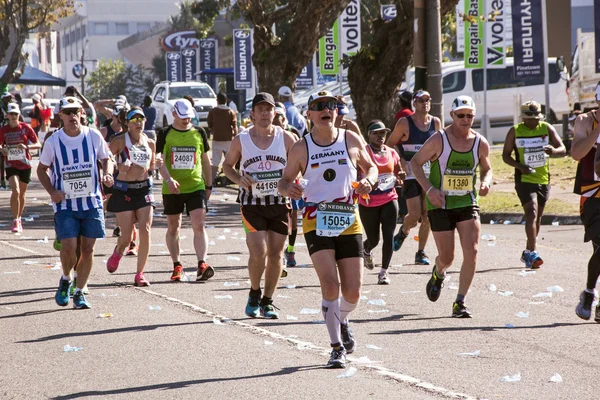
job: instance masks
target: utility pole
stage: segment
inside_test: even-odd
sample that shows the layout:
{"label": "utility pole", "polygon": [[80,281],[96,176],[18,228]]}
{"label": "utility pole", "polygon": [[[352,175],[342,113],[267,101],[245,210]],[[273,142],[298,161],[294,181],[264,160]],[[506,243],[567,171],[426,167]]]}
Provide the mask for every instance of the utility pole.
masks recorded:
{"label": "utility pole", "polygon": [[82,43],[81,63],[82,68],[81,79],[81,92],[82,96],[85,96],[85,81],[84,83],[85,76],[86,74],[82,72],[85,70],[84,58],[85,52],[85,43]]}
{"label": "utility pole", "polygon": [[427,89],[427,77],[426,54],[426,40],[425,29],[426,25],[425,0],[414,0],[414,24],[415,28],[413,46],[413,57],[415,68],[415,83],[414,90]]}
{"label": "utility pole", "polygon": [[426,35],[427,41],[427,86],[428,90],[431,95],[431,115],[440,118],[441,124],[444,127],[444,117],[443,94],[441,56],[442,58],[441,43],[441,31],[440,0],[426,0],[426,7],[427,11],[426,20],[427,31]]}

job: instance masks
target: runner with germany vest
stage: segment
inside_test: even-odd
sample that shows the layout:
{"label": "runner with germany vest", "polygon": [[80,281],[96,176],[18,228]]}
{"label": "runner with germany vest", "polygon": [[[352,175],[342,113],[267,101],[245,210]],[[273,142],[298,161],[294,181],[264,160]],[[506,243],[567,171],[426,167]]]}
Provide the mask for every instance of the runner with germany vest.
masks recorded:
{"label": "runner with germany vest", "polygon": [[[275,102],[271,93],[258,93],[253,99],[251,113],[254,123],[254,127],[243,131],[234,138],[223,165],[226,176],[240,187],[238,197],[249,252],[248,269],[251,286],[245,313],[249,317],[255,318],[260,315],[266,318],[277,319],[279,316],[273,305],[273,295],[282,272],[282,261],[286,237],[289,232],[289,218],[291,209],[288,199],[277,192],[277,184],[287,163],[287,153],[296,140],[292,134],[272,124],[275,114]],[[264,273],[264,295],[261,291],[260,283]],[[239,161],[241,174],[234,169]]]}
{"label": "runner with germany vest", "polygon": [[[290,151],[287,165],[279,185],[279,192],[297,200],[303,197],[306,204],[303,214],[303,231],[310,256],[320,281],[322,296],[322,309],[332,348],[331,356],[327,368],[344,368],[346,364],[346,354],[354,351],[355,341],[347,319],[349,313],[355,309],[359,301],[362,282],[363,252],[362,229],[357,207],[357,196],[367,196],[377,181],[377,170],[358,135],[351,131],[335,128],[334,124],[337,114],[337,99],[330,92],[320,91],[308,99],[308,116],[314,126],[312,132],[295,144]],[[301,172],[304,184],[294,183]],[[365,176],[358,181],[358,168]]]}
{"label": "runner with germany vest", "polygon": [[[468,318],[472,316],[463,302],[475,275],[480,223],[478,197],[487,195],[492,183],[492,172],[489,156],[489,145],[486,139],[477,132],[471,129],[476,110],[473,100],[467,96],[459,96],[452,103],[451,111],[452,125],[437,132],[429,139],[411,160],[411,167],[415,177],[427,195],[427,209],[434,238],[438,251],[430,279],[425,289],[430,301],[436,302],[440,295],[446,271],[451,265],[454,259],[455,239],[455,229],[458,233],[463,253],[463,261],[460,272],[458,293],[452,308],[452,317]],[[431,174],[427,177],[423,167],[427,162],[431,162]],[[477,188],[476,169],[480,170],[480,183]]]}
{"label": "runner with germany vest", "polygon": [[[431,103],[431,96],[427,91],[419,90],[413,96],[414,114],[400,119],[396,125],[386,144],[391,147],[398,145],[401,157],[407,162],[406,175],[403,185],[403,194],[406,199],[408,213],[404,218],[403,224],[394,238],[394,251],[398,251],[409,234],[411,229],[415,227],[420,220],[418,251],[415,255],[415,263],[421,265],[429,265],[430,261],[424,250],[428,240],[430,231],[430,223],[427,216],[426,197],[410,168],[410,162],[412,158],[428,139],[436,132],[442,128],[439,118],[430,115]],[[429,162],[424,166],[426,177],[429,173]]]}
{"label": "runner with germany vest", "polygon": [[159,171],[163,180],[162,189],[164,212],[167,217],[166,243],[173,262],[173,272],[170,280],[181,281],[183,271],[183,267],[180,261],[180,248],[179,235],[184,208],[189,213],[194,234],[194,247],[198,261],[196,281],[204,281],[214,276],[214,269],[206,263],[208,240],[205,224],[207,203],[212,190],[212,177],[211,166],[204,137],[191,125],[191,119],[195,116],[193,107],[188,100],[182,99],[175,102],[173,110],[174,123],[163,138],[162,132],[157,138],[156,153],[163,153],[158,162]]}
{"label": "runner with germany vest", "polygon": [[116,213],[117,223],[121,230],[121,235],[115,248],[106,265],[108,272],[114,273],[117,269],[124,252],[131,243],[136,222],[140,224],[139,235],[140,241],[137,262],[137,272],[134,279],[134,286],[149,286],[150,284],[143,274],[148,259],[150,244],[150,230],[152,223],[153,204],[152,183],[150,176],[154,168],[155,142],[147,137],[143,131],[146,117],[140,107],[134,107],[127,115],[128,129],[124,134],[116,136],[110,143],[111,152],[117,156],[118,177],[114,181],[113,194],[108,203],[108,210]]}
{"label": "runner with germany vest", "polygon": [[379,175],[375,189],[370,193],[368,201],[359,196],[359,212],[366,236],[364,243],[364,257],[365,267],[370,270],[374,269],[372,250],[377,246],[380,240],[380,231],[383,239],[382,250],[382,262],[381,269],[378,275],[378,284],[386,285],[391,283],[388,273],[388,269],[392,258],[394,234],[398,212],[397,194],[395,190],[396,183],[400,180],[398,175],[401,171],[400,158],[396,150],[384,145],[386,135],[391,131],[379,120],[374,120],[367,126],[368,139],[367,152],[377,167]]}
{"label": "runner with germany vest", "polygon": [[[60,256],[62,267],[62,276],[54,299],[59,306],[68,306],[71,282],[70,273],[77,263],[77,285],[73,298],[74,308],[85,309],[92,307],[87,301],[83,292],[92,268],[95,242],[97,238],[105,238],[104,216],[102,210],[102,195],[100,187],[101,182],[111,187],[113,182],[112,165],[108,160],[111,152],[99,131],[81,125],[80,121],[82,106],[79,100],[73,97],[66,97],[60,100],[59,116],[64,126],[45,141],[36,174],[42,185],[50,195],[53,204],[56,236],[61,242]],[[104,173],[101,180],[97,164],[99,160],[102,164]],[[77,254],[78,236],[81,236],[80,254],[79,261]]]}
{"label": "runner with germany vest", "polygon": [[[589,320],[591,316],[593,303],[597,300],[598,294],[595,288],[600,274],[600,179],[599,175],[600,153],[597,149],[600,142],[600,112],[598,109],[579,115],[575,121],[574,135],[571,147],[571,156],[579,162],[577,167],[574,192],[580,195],[580,215],[585,229],[584,242],[592,241],[593,253],[588,262],[586,287],[580,296],[580,300],[576,308],[576,315],[585,320]],[[594,320],[600,324],[600,307],[596,305]],[[600,81],[596,87],[596,101],[600,106]]]}
{"label": "runner with germany vest", "polygon": [[32,164],[31,150],[41,148],[37,135],[29,125],[19,121],[20,111],[18,104],[14,103],[9,103],[7,113],[8,124],[0,128],[0,151],[4,158],[5,171],[11,190],[10,205],[13,217],[12,232],[23,232],[22,219],[21,219],[25,206],[27,188],[31,180]]}
{"label": "runner with germany vest", "polygon": [[[527,268],[538,269],[544,262],[538,253],[536,246],[545,205],[549,198],[550,187],[549,156],[562,156],[566,153],[566,149],[556,131],[552,125],[542,121],[541,105],[534,101],[527,101],[521,107],[521,117],[523,121],[509,130],[503,147],[503,162],[515,168],[515,189],[524,210],[525,218],[525,230],[527,238],[526,248],[521,255],[521,261],[525,263]],[[514,150],[515,158],[511,155]]]}

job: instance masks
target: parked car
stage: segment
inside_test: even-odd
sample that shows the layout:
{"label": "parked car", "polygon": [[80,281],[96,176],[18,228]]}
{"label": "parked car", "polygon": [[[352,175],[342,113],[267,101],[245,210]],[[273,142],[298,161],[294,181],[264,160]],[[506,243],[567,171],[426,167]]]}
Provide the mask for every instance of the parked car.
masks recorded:
{"label": "parked car", "polygon": [[162,128],[172,124],[174,119],[172,115],[173,107],[176,101],[183,98],[184,96],[189,95],[194,99],[194,106],[199,118],[198,125],[205,128],[208,127],[207,120],[208,112],[213,108],[217,106],[216,95],[210,86],[203,82],[174,82],[164,81],[157,84],[154,88],[151,95],[152,99],[152,104],[156,109],[157,113],[156,122],[156,126]]}

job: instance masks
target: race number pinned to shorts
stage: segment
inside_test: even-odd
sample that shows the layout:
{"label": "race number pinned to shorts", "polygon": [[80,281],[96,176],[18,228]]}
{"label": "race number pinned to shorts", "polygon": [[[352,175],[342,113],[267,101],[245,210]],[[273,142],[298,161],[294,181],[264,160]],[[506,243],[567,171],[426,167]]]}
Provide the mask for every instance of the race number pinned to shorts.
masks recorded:
{"label": "race number pinned to shorts", "polygon": [[252,196],[262,197],[269,196],[269,195],[276,196],[278,193],[277,187],[278,183],[282,176],[282,170],[273,170],[275,171],[253,173],[251,174],[255,181],[252,185]]}
{"label": "race number pinned to shorts", "polygon": [[190,170],[195,168],[196,164],[196,147],[183,147],[180,146],[176,147],[171,147],[172,156],[171,159],[171,163],[172,169],[185,170]]}
{"label": "race number pinned to shorts", "polygon": [[352,225],[356,221],[355,209],[354,205],[342,203],[319,203],[317,209],[317,225],[316,230],[317,236],[330,237],[337,237]]}
{"label": "race number pinned to shorts", "polygon": [[451,196],[460,196],[465,195],[473,191],[473,179],[474,175],[472,170],[459,170],[447,169],[444,174],[442,188],[445,194]]}
{"label": "race number pinned to shorts", "polygon": [[516,141],[517,148],[523,149],[524,161],[525,164],[530,167],[535,168],[543,167],[546,163],[546,154],[544,150],[544,146],[548,145],[549,141],[547,136],[543,137],[527,138],[517,138]]}
{"label": "race number pinned to shorts", "polygon": [[94,191],[94,188],[92,178],[92,170],[82,170],[84,171],[70,172],[65,172],[63,175],[64,190],[66,199],[70,199],[86,197],[91,197]]}
{"label": "race number pinned to shorts", "polygon": [[137,165],[147,170],[150,166],[151,157],[150,153],[145,150],[145,148],[139,148],[133,147],[129,149],[129,153],[132,163]]}
{"label": "race number pinned to shorts", "polygon": [[394,188],[396,180],[394,175],[392,174],[394,173],[384,173],[378,175],[378,183],[377,190],[382,191],[386,191],[391,189]]}
{"label": "race number pinned to shorts", "polygon": [[25,149],[21,148],[13,147],[9,147],[8,150],[8,161],[22,161],[26,160],[26,153]]}

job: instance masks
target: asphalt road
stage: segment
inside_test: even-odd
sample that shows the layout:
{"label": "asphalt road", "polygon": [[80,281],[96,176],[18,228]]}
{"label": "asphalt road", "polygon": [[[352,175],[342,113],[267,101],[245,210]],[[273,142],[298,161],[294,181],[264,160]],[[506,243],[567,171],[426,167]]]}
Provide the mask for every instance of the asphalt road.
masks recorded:
{"label": "asphalt road", "polygon": [[[254,398],[307,399],[330,397],[418,399],[454,398],[520,399],[596,399],[594,377],[600,368],[595,345],[600,325],[580,320],[573,312],[584,284],[591,245],[582,243],[582,226],[543,226],[538,248],[546,263],[534,274],[520,276],[525,266],[518,260],[526,239],[522,225],[484,225],[481,233],[495,235],[494,247],[483,241],[480,245],[478,271],[466,303],[475,316],[471,319],[451,319],[451,306],[456,294],[461,257],[458,245],[456,259],[437,304],[429,302],[424,292],[431,268],[411,264],[417,247],[416,230],[392,259],[391,286],[377,286],[377,271],[365,271],[362,301],[350,318],[358,346],[346,371],[323,369],[328,357],[328,336],[320,314],[320,289],[301,235],[298,239],[297,256],[299,267],[288,269],[289,276],[281,280],[274,299],[282,317],[278,320],[250,319],[243,314],[249,288],[246,266],[247,250],[233,190],[219,189],[209,205],[214,214],[208,217],[210,242],[208,262],[216,268],[216,275],[206,283],[195,283],[195,258],[189,221],[185,217],[182,233],[183,263],[190,282],[170,283],[172,265],[164,241],[166,218],[157,215],[153,226],[151,254],[146,275],[153,285],[147,288],[134,288],[135,257],[124,257],[117,272],[109,275],[104,266],[117,240],[111,237],[97,242],[94,267],[89,284],[91,311],[57,307],[53,298],[61,271],[52,268],[59,256],[53,248],[53,216],[48,197],[36,182],[31,185],[25,216],[38,216],[23,223],[25,230],[21,235],[10,234],[9,192],[0,191],[0,259],[0,398],[133,398],[156,399],[187,398]],[[556,285],[565,290],[548,297],[533,297]],[[501,377],[519,374],[519,382],[501,382]],[[431,238],[425,251],[433,257],[437,251]],[[115,216],[108,215],[107,228],[111,234]],[[562,376],[562,383],[549,382],[554,374]],[[75,352],[64,352],[65,345],[83,349]],[[111,313],[111,318],[98,318],[98,314]],[[478,356],[460,354],[479,352]]]}

